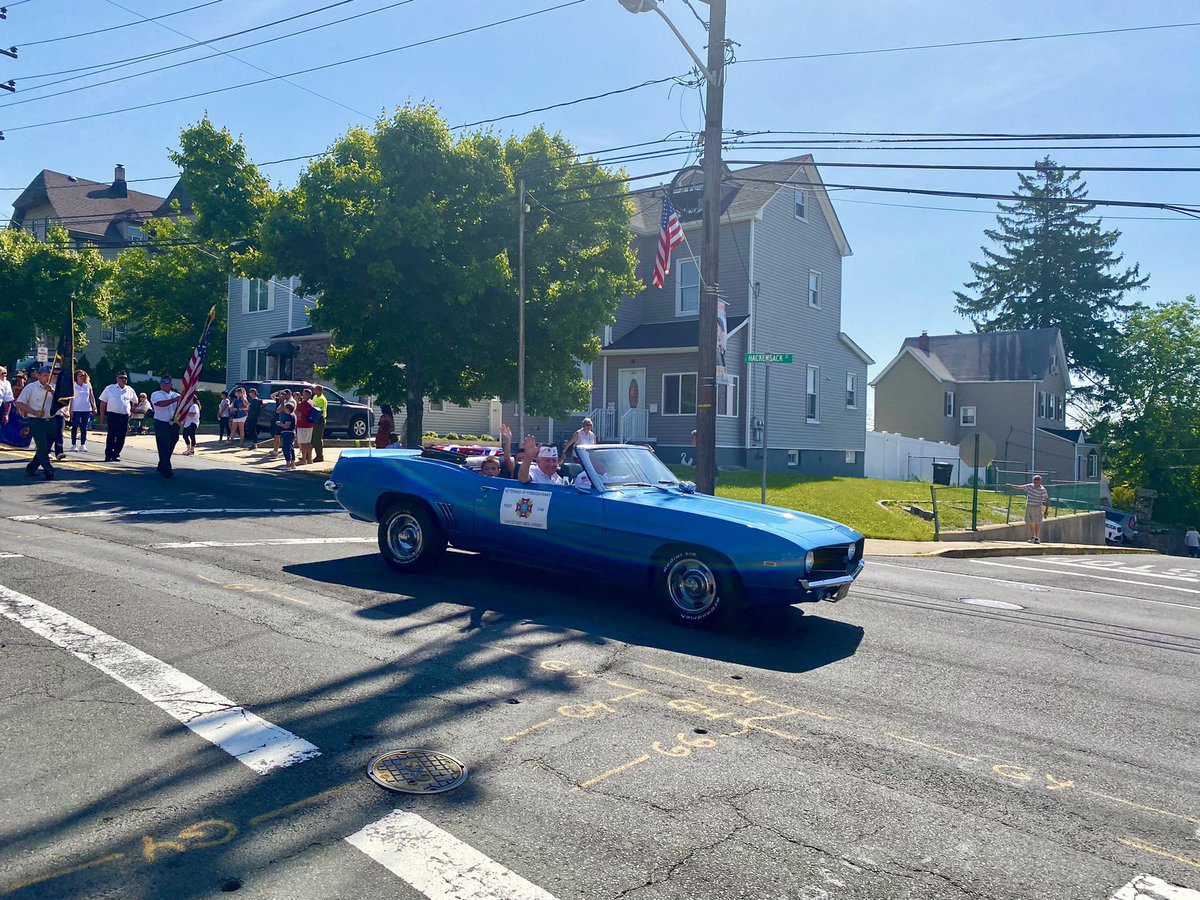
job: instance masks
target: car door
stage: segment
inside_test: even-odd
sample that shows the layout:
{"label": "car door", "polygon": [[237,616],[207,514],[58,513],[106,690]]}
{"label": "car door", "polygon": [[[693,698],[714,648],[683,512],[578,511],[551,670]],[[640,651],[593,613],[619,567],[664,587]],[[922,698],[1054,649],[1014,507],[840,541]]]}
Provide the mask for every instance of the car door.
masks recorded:
{"label": "car door", "polygon": [[330,388],[324,387],[324,395],[328,401],[326,425],[326,431],[345,431],[349,425],[349,412],[345,398]]}
{"label": "car door", "polygon": [[517,480],[480,476],[481,480],[475,503],[475,539],[479,549],[522,558],[555,567],[591,571],[602,568],[601,533],[601,498],[597,492],[581,492],[570,486],[522,484]]}

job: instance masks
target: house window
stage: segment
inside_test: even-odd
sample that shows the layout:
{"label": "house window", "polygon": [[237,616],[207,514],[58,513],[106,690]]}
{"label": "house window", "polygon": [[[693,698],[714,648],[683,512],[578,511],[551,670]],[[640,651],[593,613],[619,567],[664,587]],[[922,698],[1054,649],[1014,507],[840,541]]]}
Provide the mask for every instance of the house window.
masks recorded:
{"label": "house window", "polygon": [[131,242],[142,242],[146,240],[144,232],[140,225],[130,224],[127,227],[127,239]]}
{"label": "house window", "polygon": [[265,349],[252,348],[247,350],[245,380],[269,380],[268,371],[268,357]]}
{"label": "house window", "polygon": [[795,218],[802,221],[806,220],[805,208],[806,200],[806,196],[804,190],[794,190]]}
{"label": "house window", "polygon": [[960,409],[960,425],[969,427],[973,427],[977,424],[976,419],[976,406],[962,406]]}
{"label": "house window", "polygon": [[1092,479],[1097,478],[1099,474],[1098,465],[1098,453],[1094,450],[1090,450],[1087,456],[1087,477]]}
{"label": "house window", "polygon": [[680,373],[663,375],[663,392],[662,415],[696,415],[696,393],[697,377],[695,373]]}
{"label": "house window", "polygon": [[445,401],[440,400],[438,401],[429,400],[429,412],[445,412]]}
{"label": "house window", "polygon": [[248,290],[248,312],[268,311],[274,308],[270,293],[270,281],[258,279],[250,279]]}
{"label": "house window", "polygon": [[1052,350],[1049,359],[1049,370],[1050,374],[1058,374],[1058,359],[1056,351]]}
{"label": "house window", "polygon": [[857,460],[857,451],[853,450],[846,450],[845,453],[845,464],[856,464]]}
{"label": "house window", "polygon": [[788,467],[799,467],[800,463],[800,451],[797,449],[792,449],[787,451],[787,463]]}
{"label": "house window", "polygon": [[1039,418],[1047,418],[1047,396],[1045,392],[1038,392],[1038,405],[1037,414]]}
{"label": "house window", "polygon": [[731,376],[729,385],[716,384],[716,390],[717,416],[737,417],[739,413],[738,399],[739,395],[739,376]]}
{"label": "house window", "polygon": [[821,275],[819,272],[810,270],[809,276],[808,297],[808,305],[812,308],[820,308],[821,302]]}
{"label": "house window", "polygon": [[102,343],[114,343],[126,336],[126,326],[123,324],[111,324],[106,326],[101,326],[101,339]]}
{"label": "house window", "polygon": [[699,305],[700,281],[700,269],[697,259],[683,259],[676,262],[676,316],[698,315]]}
{"label": "house window", "polygon": [[857,385],[857,376],[854,374],[847,374],[846,383],[846,407],[849,409],[856,409],[857,393],[856,389]]}
{"label": "house window", "polygon": [[954,417],[955,403],[955,391],[944,391],[944,417]]}
{"label": "house window", "polygon": [[806,398],[806,418],[808,423],[819,423],[819,391],[820,371],[819,367],[809,365],[807,369]]}

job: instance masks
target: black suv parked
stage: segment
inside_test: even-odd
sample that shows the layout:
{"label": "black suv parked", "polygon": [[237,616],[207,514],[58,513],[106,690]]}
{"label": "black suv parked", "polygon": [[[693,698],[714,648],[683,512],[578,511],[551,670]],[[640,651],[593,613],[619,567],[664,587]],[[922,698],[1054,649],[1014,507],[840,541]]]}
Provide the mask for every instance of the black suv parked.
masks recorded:
{"label": "black suv parked", "polygon": [[[367,437],[371,433],[374,423],[374,415],[368,405],[349,400],[330,387],[324,385],[324,395],[328,401],[326,428],[325,434],[344,432],[351,438],[360,439]],[[275,415],[275,402],[271,399],[272,395],[287,388],[298,396],[306,388],[316,387],[313,383],[298,381],[243,381],[235,384],[229,388],[230,396],[238,386],[245,388],[248,396],[250,388],[257,389],[259,399],[264,401],[259,420],[260,430],[264,433],[268,432]]]}

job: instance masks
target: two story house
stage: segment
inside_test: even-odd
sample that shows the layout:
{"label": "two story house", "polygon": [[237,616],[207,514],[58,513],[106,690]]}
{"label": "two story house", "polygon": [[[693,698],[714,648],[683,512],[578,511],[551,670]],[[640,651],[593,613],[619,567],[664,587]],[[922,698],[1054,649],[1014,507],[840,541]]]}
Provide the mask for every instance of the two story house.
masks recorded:
{"label": "two story house", "polygon": [[1099,446],[1089,441],[1083,431],[1066,426],[1065,406],[1071,387],[1061,335],[1057,328],[931,336],[926,333],[905,339],[899,352],[874,379],[874,430],[959,444],[977,432],[987,435],[995,445],[995,466],[1001,481],[1024,481],[1035,472],[1054,482],[1100,481],[1101,471]]}
{"label": "two story house", "polygon": [[[191,201],[178,182],[166,198],[130,189],[124,166],[117,164],[111,185],[49,170],[42,170],[14,201],[10,227],[24,229],[44,241],[51,226],[58,225],[65,228],[74,246],[94,245],[106,259],[115,259],[120,251],[143,239],[141,225],[149,219],[176,215],[174,208],[177,202],[183,216],[191,211]],[[123,335],[124,326],[89,319],[84,322],[87,335],[86,355],[93,366],[102,358],[106,349]]]}
{"label": "two story house", "polygon": [[[866,371],[873,361],[842,329],[841,261],[852,252],[811,155],[726,172],[723,182],[719,272],[720,297],[726,302],[726,363],[729,381],[717,390],[716,456],[719,467],[759,467],[765,452],[769,470],[863,476],[866,425]],[[588,413],[603,441],[647,440],[668,463],[692,463],[691,431],[695,428],[703,185],[699,170],[684,170],[672,183],[631,194],[636,208],[630,222],[641,281],[649,286],[656,254],[664,196],[671,195],[687,241],[675,249],[663,288],[650,286],[621,303],[613,325],[605,329],[600,357],[584,369],[594,385]],[[542,440],[563,441],[580,424],[583,411],[567,420],[527,419],[527,428]],[[747,353],[791,354],[791,364],[772,364],[767,409],[764,366],[743,362]],[[764,421],[769,447],[763,447]]]}

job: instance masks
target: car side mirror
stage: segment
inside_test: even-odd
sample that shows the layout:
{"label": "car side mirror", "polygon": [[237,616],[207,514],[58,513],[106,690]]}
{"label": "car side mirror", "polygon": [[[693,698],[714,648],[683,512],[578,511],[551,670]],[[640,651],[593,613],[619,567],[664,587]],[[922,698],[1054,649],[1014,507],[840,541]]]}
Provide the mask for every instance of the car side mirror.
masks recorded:
{"label": "car side mirror", "polygon": [[679,488],[682,493],[691,494],[696,493],[696,483],[689,481],[684,481],[679,483]]}

